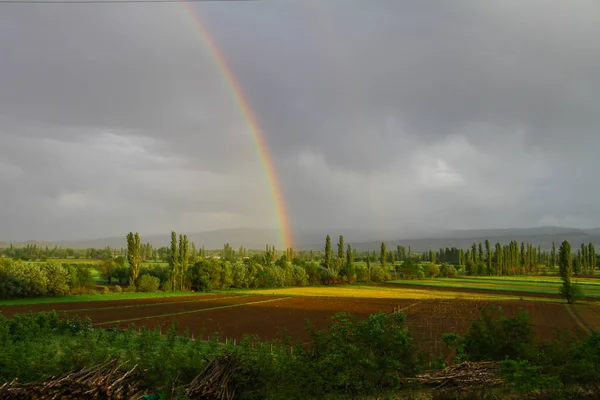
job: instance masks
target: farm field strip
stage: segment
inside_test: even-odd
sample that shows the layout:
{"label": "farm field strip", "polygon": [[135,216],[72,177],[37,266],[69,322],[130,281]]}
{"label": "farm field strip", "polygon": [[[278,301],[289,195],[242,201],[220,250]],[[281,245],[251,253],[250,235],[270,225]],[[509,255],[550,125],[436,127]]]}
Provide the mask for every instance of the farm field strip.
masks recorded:
{"label": "farm field strip", "polygon": [[[172,324],[177,324],[181,333],[186,329],[197,338],[204,333],[212,334],[218,333],[220,337],[240,340],[247,335],[257,335],[263,340],[279,339],[281,330],[285,329],[291,338],[300,340],[304,342],[310,338],[305,323],[306,318],[317,329],[326,329],[329,325],[331,316],[339,312],[348,312],[359,318],[366,318],[377,311],[391,312],[395,309],[415,304],[411,300],[362,298],[286,297],[288,300],[284,302],[258,303],[252,304],[247,307],[241,307],[203,312],[200,319],[188,315],[151,318],[145,320],[144,324],[151,328],[156,327],[163,329],[167,328]],[[114,324],[122,328],[127,328],[127,324]]]}
{"label": "farm field strip", "polygon": [[[560,277],[556,276],[526,276],[521,275],[517,276],[462,276],[459,278],[437,278],[449,280],[456,279],[460,279],[472,281],[496,281],[494,280],[512,282],[527,282],[544,283],[548,282],[553,283],[561,283]],[[600,279],[588,277],[580,277],[574,276],[572,280],[576,280],[582,284],[600,286]]]}
{"label": "farm field strip", "polygon": [[109,300],[73,302],[32,304],[28,305],[4,306],[0,306],[0,313],[6,316],[31,312],[45,312],[49,311],[66,312],[73,310],[79,311],[84,310],[95,310],[112,308],[117,309],[132,306],[167,304],[182,303],[189,301],[196,301],[215,298],[229,297],[232,294],[211,294],[191,295],[187,294],[186,296],[161,297],[157,297],[117,300]]}
{"label": "farm field strip", "polygon": [[244,298],[250,295],[236,295],[222,296],[218,295],[213,297],[205,296],[208,298],[202,298],[194,300],[189,300],[169,302],[158,302],[145,304],[123,305],[116,305],[108,307],[87,308],[77,309],[60,310],[60,312],[67,313],[73,313],[85,311],[91,311],[112,310],[116,309],[120,310],[130,308],[154,307],[157,306],[173,305],[173,304],[177,305],[193,303],[202,303],[204,302],[221,300],[233,298]]}
{"label": "farm field strip", "polygon": [[[437,278],[433,279],[424,279],[419,282],[446,282],[458,284],[462,283],[482,285],[497,286],[497,285],[510,287],[537,288],[559,288],[563,282],[558,279],[550,281],[505,280],[500,278],[492,279],[462,278]],[[583,289],[586,290],[596,291],[600,292],[600,284],[586,282],[577,279],[573,279],[575,283],[580,284]]]}
{"label": "farm field strip", "polygon": [[87,295],[69,295],[61,297],[36,297],[20,299],[0,300],[0,310],[6,308],[22,306],[47,307],[55,308],[58,304],[66,307],[73,307],[69,304],[85,303],[90,304],[100,304],[98,303],[108,304],[111,302],[141,302],[149,300],[166,302],[171,301],[179,301],[185,298],[194,298],[209,295],[209,293],[171,292],[136,292],[132,293],[125,293],[102,295],[95,294]]}
{"label": "farm field strip", "polygon": [[[271,289],[250,289],[229,291],[229,293],[275,295],[320,297],[339,298],[363,298],[396,299],[414,300],[425,299],[454,299],[477,300],[512,300],[519,299],[520,296],[508,294],[478,293],[469,292],[464,290],[448,291],[432,291],[425,288],[408,288],[395,284],[387,285],[347,285],[331,287],[302,287]],[[531,300],[541,301],[539,298],[532,297]]]}
{"label": "farm field strip", "polygon": [[[455,283],[445,281],[427,280],[423,281],[405,280],[394,280],[387,283],[396,284],[407,286],[416,286],[438,288],[461,289],[467,291],[470,289],[481,290],[486,290],[504,292],[534,293],[558,295],[559,286],[546,288],[540,287],[524,287],[516,285],[504,284],[505,285],[483,284],[475,282],[464,282],[462,285],[460,281]],[[594,289],[591,290],[583,288],[584,293],[586,297],[600,297],[600,290]]]}
{"label": "farm field strip", "polygon": [[164,314],[152,315],[145,316],[141,317],[137,317],[125,319],[94,323],[95,326],[113,324],[127,323],[144,320],[155,318],[160,318],[178,316],[210,311],[225,309],[243,306],[247,306],[255,304],[260,304],[290,299],[288,296],[279,298],[250,302],[236,303],[227,305],[183,311],[176,312]]}
{"label": "farm field strip", "polygon": [[226,298],[217,298],[210,302],[178,303],[170,303],[159,305],[150,309],[146,308],[128,308],[121,310],[117,309],[99,310],[91,310],[86,312],[75,314],[81,317],[85,316],[91,319],[93,323],[100,323],[108,321],[121,320],[125,320],[144,316],[165,315],[169,315],[174,313],[194,311],[217,307],[250,302],[253,301],[265,299],[263,296],[233,296]]}

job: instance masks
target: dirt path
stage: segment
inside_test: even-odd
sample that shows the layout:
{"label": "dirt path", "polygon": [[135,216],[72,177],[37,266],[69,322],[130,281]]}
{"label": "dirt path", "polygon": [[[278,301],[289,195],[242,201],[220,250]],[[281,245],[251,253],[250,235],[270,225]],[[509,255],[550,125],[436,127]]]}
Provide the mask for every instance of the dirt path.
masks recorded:
{"label": "dirt path", "polygon": [[584,323],[578,316],[571,306],[572,305],[566,304],[564,306],[569,314],[570,314],[575,321],[581,329],[587,333],[588,335],[592,335],[592,331],[589,326]]}

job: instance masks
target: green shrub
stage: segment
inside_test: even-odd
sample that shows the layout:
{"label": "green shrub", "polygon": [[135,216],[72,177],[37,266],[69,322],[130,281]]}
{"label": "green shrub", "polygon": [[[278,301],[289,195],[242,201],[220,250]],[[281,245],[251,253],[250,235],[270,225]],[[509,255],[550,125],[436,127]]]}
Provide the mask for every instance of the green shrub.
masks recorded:
{"label": "green shrub", "polygon": [[149,275],[142,275],[138,280],[137,287],[137,291],[142,292],[154,292],[158,291],[160,284],[159,278]]}
{"label": "green shrub", "polygon": [[425,273],[421,270],[417,270],[415,274],[418,280],[419,279],[424,279],[425,275]]}
{"label": "green shrub", "polygon": [[105,295],[110,294],[110,289],[106,286],[102,286],[101,289],[101,294]]}
{"label": "green shrub", "polygon": [[371,269],[371,281],[374,282],[383,282],[387,281],[391,279],[391,275],[390,272],[380,266],[376,265],[378,266],[372,266]]}
{"label": "green shrub", "polygon": [[434,278],[440,275],[440,269],[437,265],[433,264],[430,263],[427,267],[426,272],[428,277],[430,278]]}
{"label": "green shrub", "polygon": [[126,293],[133,293],[137,291],[136,286],[132,284],[131,284],[127,286],[122,290]]}
{"label": "green shrub", "polygon": [[449,266],[445,269],[444,274],[444,276],[450,278],[455,278],[458,276],[458,272],[454,266]]}
{"label": "green shrub", "polygon": [[416,362],[412,338],[404,323],[407,317],[402,313],[389,314],[381,312],[372,315],[366,320],[357,320],[347,313],[338,313],[332,319],[330,327],[326,330],[317,331],[309,325],[311,337],[311,347],[299,354],[303,367],[299,372],[311,385],[306,385],[312,397],[318,397],[328,392],[339,391],[348,394],[373,393],[386,389],[397,389],[403,376],[409,376],[415,372]]}
{"label": "green shrub", "polygon": [[115,293],[122,293],[123,291],[122,287],[118,285],[115,285],[114,288]]}
{"label": "green shrub", "polygon": [[514,317],[507,317],[502,315],[501,307],[488,306],[483,309],[480,317],[472,323],[468,332],[464,337],[463,346],[468,359],[476,361],[485,360],[503,360],[507,358],[514,359],[526,359],[532,351],[533,337],[532,329],[528,314],[520,308]]}
{"label": "green shrub", "polygon": [[68,276],[68,272],[62,265],[54,263],[45,264],[45,268],[47,277],[47,295],[52,296],[63,296],[69,294]]}

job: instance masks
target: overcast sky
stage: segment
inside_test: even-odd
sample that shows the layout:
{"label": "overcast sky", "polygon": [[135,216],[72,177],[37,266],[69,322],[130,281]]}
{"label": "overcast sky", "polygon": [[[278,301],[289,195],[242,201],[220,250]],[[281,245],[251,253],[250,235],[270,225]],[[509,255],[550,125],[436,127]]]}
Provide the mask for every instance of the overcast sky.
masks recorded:
{"label": "overcast sky", "polygon": [[[294,228],[392,228],[407,233],[420,228],[497,228],[548,225],[583,227],[600,226],[600,4],[597,0],[555,1],[516,1],[268,0],[252,2],[209,2],[189,5],[201,16],[231,66],[261,124],[279,177]],[[136,231],[146,234],[176,231],[193,232],[224,228],[273,226],[276,222],[272,199],[252,137],[230,89],[184,4],[50,5],[0,4],[0,240],[96,238]]]}

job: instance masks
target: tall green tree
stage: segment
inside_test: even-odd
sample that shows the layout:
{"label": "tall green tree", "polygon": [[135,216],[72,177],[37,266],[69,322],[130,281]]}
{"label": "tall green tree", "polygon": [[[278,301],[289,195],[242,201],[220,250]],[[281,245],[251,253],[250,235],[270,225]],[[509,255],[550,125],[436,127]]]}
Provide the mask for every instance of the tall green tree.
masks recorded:
{"label": "tall green tree", "polygon": [[384,242],[381,243],[380,254],[380,263],[383,269],[386,270],[386,266],[387,264],[386,259],[387,251],[386,246]]}
{"label": "tall green tree", "polygon": [[171,233],[171,241],[169,262],[170,274],[170,289],[175,291],[178,280],[179,264],[179,254],[177,242],[177,235],[173,230]]}
{"label": "tall green tree", "polygon": [[340,235],[339,238],[337,245],[337,254],[339,259],[342,260],[345,258],[345,253],[344,255],[345,250],[344,239],[343,235]]}
{"label": "tall green tree", "polygon": [[552,242],[551,259],[551,269],[554,270],[557,264],[557,257],[556,246],[555,242]]}
{"label": "tall green tree", "polygon": [[589,268],[589,275],[593,276],[595,274],[596,266],[596,257],[595,246],[590,242],[588,245],[588,252],[589,262],[588,260]]}
{"label": "tall green tree", "polygon": [[140,237],[137,231],[134,235],[131,231],[127,236],[127,259],[129,263],[130,267],[130,284],[135,285],[139,276],[141,256],[140,241]]}
{"label": "tall green tree", "polygon": [[354,255],[353,250],[350,244],[348,244],[347,247],[346,253],[346,257],[345,270],[348,281],[350,283],[354,282],[356,279],[356,274],[354,262]]}
{"label": "tall green tree", "polygon": [[519,274],[523,274],[525,265],[526,263],[526,257],[525,246],[524,242],[521,242],[520,253],[520,257],[519,262],[520,270]]}
{"label": "tall green tree", "polygon": [[370,256],[367,256],[366,262],[366,266],[368,275],[368,280],[371,281],[371,268]]}
{"label": "tall green tree", "polygon": [[476,263],[478,261],[477,256],[477,243],[474,242],[472,245],[471,251],[470,253],[470,257],[469,257],[473,263]]}
{"label": "tall green tree", "polygon": [[327,235],[326,238],[325,248],[324,263],[324,267],[329,270],[331,269],[332,263],[332,255],[331,240],[330,235]]}
{"label": "tall green tree", "polygon": [[496,274],[499,275],[504,275],[504,262],[503,260],[504,256],[504,252],[501,244],[496,242],[495,247],[495,264]]}
{"label": "tall green tree", "polygon": [[486,256],[486,261],[488,272],[488,274],[491,274],[492,268],[492,254],[491,245],[488,239],[485,240]]}
{"label": "tall green tree", "polygon": [[178,275],[179,279],[179,290],[182,291],[184,290],[185,282],[185,278],[188,268],[189,255],[188,244],[188,240],[187,235],[181,235],[180,233],[179,240],[179,271]]}
{"label": "tall green tree", "polygon": [[569,304],[574,302],[573,288],[573,284],[571,282],[571,278],[573,274],[573,265],[572,250],[571,246],[569,242],[565,240],[562,243],[559,249],[558,256],[559,271],[563,284],[560,291],[561,295],[566,298]]}

